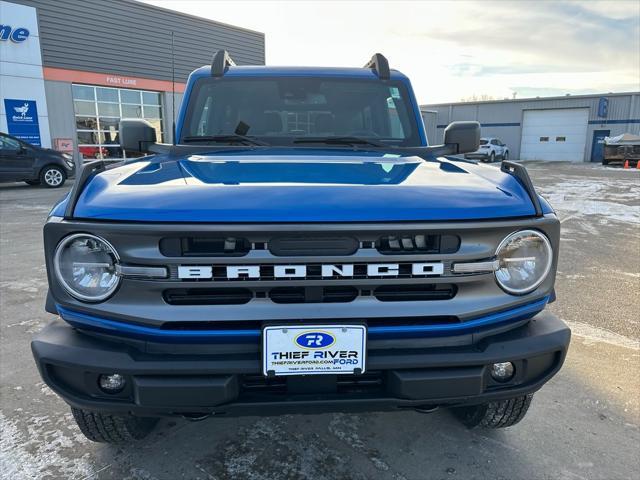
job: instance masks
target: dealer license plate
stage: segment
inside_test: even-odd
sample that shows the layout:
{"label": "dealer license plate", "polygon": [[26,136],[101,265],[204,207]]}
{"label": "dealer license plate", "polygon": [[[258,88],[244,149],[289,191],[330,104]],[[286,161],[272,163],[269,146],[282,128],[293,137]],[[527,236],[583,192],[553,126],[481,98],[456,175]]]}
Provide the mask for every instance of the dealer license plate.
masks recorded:
{"label": "dealer license plate", "polygon": [[263,374],[268,375],[282,376],[287,375],[330,374],[364,373],[365,369],[366,335],[366,328],[362,325],[307,325],[303,326],[268,326],[263,329]]}

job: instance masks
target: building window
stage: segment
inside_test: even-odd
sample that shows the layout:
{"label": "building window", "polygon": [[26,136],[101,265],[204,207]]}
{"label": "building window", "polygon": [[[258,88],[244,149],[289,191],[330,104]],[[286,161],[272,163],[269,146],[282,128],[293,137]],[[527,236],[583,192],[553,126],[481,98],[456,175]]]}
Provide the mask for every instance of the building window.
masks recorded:
{"label": "building window", "polygon": [[162,112],[161,95],[157,92],[73,84],[72,88],[73,94],[77,139],[79,150],[85,159],[123,159],[125,155],[119,143],[119,123],[121,118],[142,118],[148,120],[155,128],[158,141],[162,142],[163,138],[162,129]]}
{"label": "building window", "polygon": [[555,140],[557,141],[555,142],[564,142],[566,141],[566,137],[562,136],[557,136]]}
{"label": "building window", "polygon": [[540,137],[539,140],[541,142],[547,142],[549,141],[549,137]]}

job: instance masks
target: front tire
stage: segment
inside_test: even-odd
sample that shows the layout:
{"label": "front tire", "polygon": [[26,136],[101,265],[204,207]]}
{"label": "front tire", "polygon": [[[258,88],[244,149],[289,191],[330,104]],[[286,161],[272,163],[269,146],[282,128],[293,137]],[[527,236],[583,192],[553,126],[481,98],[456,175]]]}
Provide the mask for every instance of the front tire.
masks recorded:
{"label": "front tire", "polygon": [[533,394],[496,401],[474,406],[453,408],[453,413],[463,424],[469,428],[485,428],[489,429],[504,428],[512,426],[516,424],[522,420],[528,411],[533,395]]}
{"label": "front tire", "polygon": [[72,407],[71,410],[74,418],[82,433],[90,440],[96,442],[116,444],[121,444],[133,442],[142,439],[147,436],[154,427],[158,420],[157,418],[144,418],[126,414],[122,415],[94,412],[78,409]]}
{"label": "front tire", "polygon": [[67,175],[63,169],[55,165],[50,165],[43,168],[40,174],[40,183],[48,188],[58,188],[64,185]]}
{"label": "front tire", "polygon": [[491,163],[495,162],[495,158],[496,158],[495,152],[491,152],[489,159],[489,163]]}
{"label": "front tire", "polygon": [[509,153],[510,152],[506,151],[505,152],[503,155],[503,161],[508,161],[509,157]]}

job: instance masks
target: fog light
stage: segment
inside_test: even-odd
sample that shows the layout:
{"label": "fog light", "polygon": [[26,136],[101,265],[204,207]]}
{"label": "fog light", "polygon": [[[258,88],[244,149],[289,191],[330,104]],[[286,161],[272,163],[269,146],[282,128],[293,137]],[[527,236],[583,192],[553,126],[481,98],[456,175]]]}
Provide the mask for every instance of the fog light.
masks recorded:
{"label": "fog light", "polygon": [[502,362],[500,363],[496,363],[492,365],[490,373],[492,378],[497,381],[501,382],[505,382],[509,380],[514,376],[515,370],[513,363],[509,362]]}
{"label": "fog light", "polygon": [[125,386],[126,382],[125,377],[119,374],[104,374],[99,376],[98,380],[99,386],[105,393],[109,393],[111,394],[120,392]]}

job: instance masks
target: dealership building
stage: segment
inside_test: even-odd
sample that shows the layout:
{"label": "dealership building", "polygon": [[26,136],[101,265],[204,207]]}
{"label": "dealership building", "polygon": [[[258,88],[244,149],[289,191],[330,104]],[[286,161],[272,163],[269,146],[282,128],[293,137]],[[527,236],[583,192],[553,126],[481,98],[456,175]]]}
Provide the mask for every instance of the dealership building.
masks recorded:
{"label": "dealership building", "polygon": [[[128,0],[13,0],[9,2],[0,0],[0,130],[23,139],[30,143],[73,153],[84,158],[120,158],[124,155],[119,144],[118,126],[120,118],[145,118],[156,127],[159,140],[172,142],[173,105],[179,105],[188,75],[193,69],[210,63],[215,51],[226,48],[237,64],[265,64],[265,37],[262,33]],[[175,68],[175,98],[173,98],[172,64]]]}
{"label": "dealership building", "polygon": [[508,146],[512,159],[585,162],[602,162],[604,137],[627,133],[640,134],[640,92],[633,92],[539,98],[420,105],[430,144],[442,143],[444,129],[451,121],[470,120],[481,122],[481,133],[482,137],[496,137]]}

